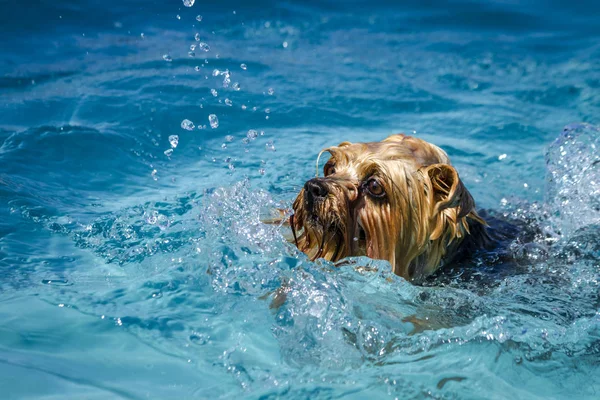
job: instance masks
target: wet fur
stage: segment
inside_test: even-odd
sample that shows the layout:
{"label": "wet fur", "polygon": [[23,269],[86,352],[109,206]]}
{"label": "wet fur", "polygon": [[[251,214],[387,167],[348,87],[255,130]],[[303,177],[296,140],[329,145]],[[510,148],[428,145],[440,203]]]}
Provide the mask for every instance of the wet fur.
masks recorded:
{"label": "wet fur", "polygon": [[[293,204],[294,214],[289,220],[296,246],[313,260],[319,258],[335,261],[351,256],[365,256],[389,261],[395,274],[412,281],[420,281],[442,266],[485,245],[488,240],[485,221],[476,213],[474,201],[444,151],[438,147],[420,139],[400,134],[391,136],[381,142],[357,143],[344,142],[324,150],[332,155],[324,169],[326,176],[309,181],[326,189],[326,196],[315,197],[302,188]],[[383,187],[385,195],[381,197],[372,196],[365,186],[373,178]]]}

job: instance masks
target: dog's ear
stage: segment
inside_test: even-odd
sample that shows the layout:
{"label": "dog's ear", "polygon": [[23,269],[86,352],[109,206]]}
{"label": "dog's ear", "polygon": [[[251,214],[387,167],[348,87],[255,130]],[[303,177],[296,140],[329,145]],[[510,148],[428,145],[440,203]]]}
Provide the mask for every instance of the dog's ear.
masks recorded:
{"label": "dog's ear", "polygon": [[435,206],[434,213],[437,214],[448,208],[454,208],[458,207],[457,214],[457,218],[461,218],[467,216],[470,212],[475,211],[475,203],[473,198],[460,179],[456,170],[450,164],[434,164],[424,168],[424,175],[428,178],[430,190],[433,192],[433,197],[435,201]]}

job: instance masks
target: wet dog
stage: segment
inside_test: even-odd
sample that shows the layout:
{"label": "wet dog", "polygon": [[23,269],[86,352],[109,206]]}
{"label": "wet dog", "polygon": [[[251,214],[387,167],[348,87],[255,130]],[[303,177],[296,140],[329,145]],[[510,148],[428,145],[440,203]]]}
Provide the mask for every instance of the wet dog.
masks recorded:
{"label": "wet dog", "polygon": [[308,180],[293,203],[294,213],[289,220],[296,246],[311,259],[323,258],[334,262],[350,256],[366,256],[389,261],[395,274],[414,282],[418,282],[443,266],[458,260],[485,246],[489,240],[484,219],[475,211],[475,201],[460,179],[447,154],[439,147],[414,137],[399,134],[391,136],[380,142],[360,143],[345,142],[321,151],[331,155],[323,170],[325,176]]}

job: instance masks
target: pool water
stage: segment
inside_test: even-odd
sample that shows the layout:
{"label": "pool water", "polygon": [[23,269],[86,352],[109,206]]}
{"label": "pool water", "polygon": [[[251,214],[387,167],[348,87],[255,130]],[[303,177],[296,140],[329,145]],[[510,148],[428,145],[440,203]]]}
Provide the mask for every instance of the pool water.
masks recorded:
{"label": "pool water", "polygon": [[[597,3],[557,1],[358,2],[325,1],[193,2],[104,1],[0,2],[0,226],[0,394],[1,399],[50,398],[262,398],[527,398],[597,399],[600,395],[600,130],[600,31]],[[415,286],[392,274],[387,263],[359,257],[338,268],[322,260],[311,262],[286,241],[284,227],[262,223],[276,208],[288,208],[306,179],[312,176],[320,149],[344,141],[374,141],[396,132],[408,132],[445,148],[480,208],[519,227],[519,234],[499,252],[486,253]]]}

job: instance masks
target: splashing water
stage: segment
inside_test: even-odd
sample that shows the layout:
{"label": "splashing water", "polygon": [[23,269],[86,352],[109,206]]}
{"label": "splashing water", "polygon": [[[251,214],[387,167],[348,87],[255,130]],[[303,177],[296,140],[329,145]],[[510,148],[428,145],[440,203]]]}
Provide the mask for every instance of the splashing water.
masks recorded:
{"label": "splashing water", "polygon": [[190,131],[194,129],[194,123],[191,121],[187,119],[183,119],[181,123],[181,127],[182,129]]}
{"label": "splashing water", "polygon": [[219,122],[218,117],[214,114],[210,114],[209,117],[208,117],[211,128],[215,129],[218,128],[219,124]]}
{"label": "splashing water", "polygon": [[600,129],[588,124],[572,124],[565,127],[561,135],[552,143],[546,155],[547,175],[547,198],[552,227],[555,232],[567,237],[575,231],[587,225],[600,224]]}

